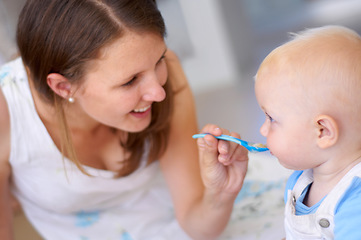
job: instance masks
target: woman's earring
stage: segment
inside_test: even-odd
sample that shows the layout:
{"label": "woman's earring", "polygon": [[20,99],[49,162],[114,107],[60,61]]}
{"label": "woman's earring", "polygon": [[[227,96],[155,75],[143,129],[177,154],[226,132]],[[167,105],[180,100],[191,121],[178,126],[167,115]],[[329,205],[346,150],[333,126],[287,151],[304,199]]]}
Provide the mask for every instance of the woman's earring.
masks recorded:
{"label": "woman's earring", "polygon": [[75,99],[73,97],[69,97],[68,100],[69,103],[74,103]]}

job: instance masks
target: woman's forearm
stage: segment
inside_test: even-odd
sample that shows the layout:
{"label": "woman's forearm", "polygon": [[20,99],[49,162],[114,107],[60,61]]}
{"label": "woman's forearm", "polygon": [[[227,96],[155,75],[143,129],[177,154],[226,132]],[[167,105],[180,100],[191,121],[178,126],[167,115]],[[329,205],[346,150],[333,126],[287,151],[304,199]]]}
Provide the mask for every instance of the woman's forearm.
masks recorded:
{"label": "woman's forearm", "polygon": [[205,191],[203,198],[198,201],[189,211],[184,217],[181,224],[188,234],[195,240],[207,240],[216,239],[224,230],[227,225],[231,215],[234,201],[237,195],[235,194],[222,193],[216,194]]}

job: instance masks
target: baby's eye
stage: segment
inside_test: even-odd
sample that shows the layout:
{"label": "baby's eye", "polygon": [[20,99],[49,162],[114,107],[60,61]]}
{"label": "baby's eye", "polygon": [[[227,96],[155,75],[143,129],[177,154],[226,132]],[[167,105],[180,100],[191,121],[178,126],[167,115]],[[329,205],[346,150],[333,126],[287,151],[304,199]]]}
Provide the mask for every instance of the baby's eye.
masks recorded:
{"label": "baby's eye", "polygon": [[272,117],[267,113],[265,113],[266,117],[266,118],[270,120],[270,122],[273,122],[274,121]]}

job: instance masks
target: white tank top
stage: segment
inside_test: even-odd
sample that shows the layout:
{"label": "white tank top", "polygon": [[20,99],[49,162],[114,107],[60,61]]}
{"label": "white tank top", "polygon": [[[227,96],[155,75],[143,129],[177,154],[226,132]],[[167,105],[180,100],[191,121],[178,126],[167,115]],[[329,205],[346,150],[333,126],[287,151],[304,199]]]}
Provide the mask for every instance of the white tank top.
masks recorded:
{"label": "white tank top", "polygon": [[7,101],[10,115],[11,145],[9,162],[12,168],[12,191],[19,200],[28,219],[45,239],[60,240],[85,239],[89,240],[110,239],[182,239],[189,239],[179,226],[175,218],[171,199],[157,161],[149,166],[145,166],[147,152],[145,152],[140,168],[128,176],[114,179],[115,173],[85,166],[85,168],[93,177],[84,174],[68,159],[64,159],[52,140],[36,111],[24,67],[20,58],[3,66],[0,70],[0,85]]}

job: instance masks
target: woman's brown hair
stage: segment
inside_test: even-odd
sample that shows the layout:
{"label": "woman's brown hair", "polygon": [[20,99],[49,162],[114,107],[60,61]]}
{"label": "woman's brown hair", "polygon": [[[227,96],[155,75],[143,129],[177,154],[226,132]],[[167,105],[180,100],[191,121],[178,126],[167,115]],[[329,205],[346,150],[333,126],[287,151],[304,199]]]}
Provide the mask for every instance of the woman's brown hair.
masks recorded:
{"label": "woman's brown hair", "polygon": [[[17,30],[17,42],[22,59],[25,65],[29,70],[30,77],[36,89],[43,100],[54,106],[58,115],[59,125],[62,134],[61,141],[61,152],[75,163],[82,172],[87,173],[77,158],[67,123],[64,107],[67,101],[54,93],[47,83],[47,76],[51,73],[58,73],[67,78],[70,82],[80,84],[84,76],[87,63],[91,60],[98,58],[102,49],[123,36],[127,28],[138,33],[148,32],[156,33],[163,37],[165,36],[165,24],[154,0],[28,0],[25,5],[20,15]],[[124,162],[124,166],[118,176],[128,175],[138,168],[147,141],[150,145],[148,163],[152,162],[159,158],[166,149],[170,123],[173,95],[169,80],[164,87],[167,94],[166,99],[162,102],[153,104],[152,111],[152,119],[149,127],[138,133],[129,133],[125,143],[120,143],[131,156]]]}

